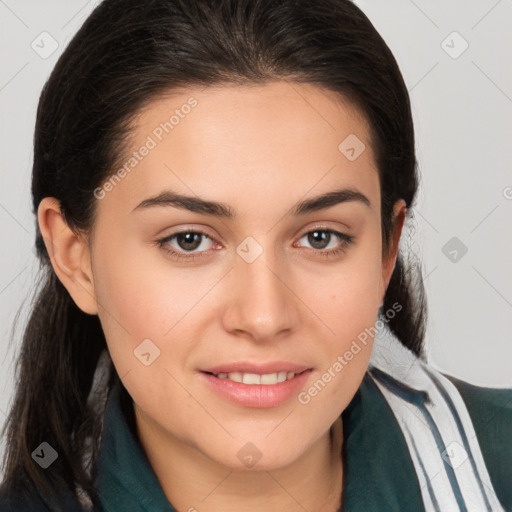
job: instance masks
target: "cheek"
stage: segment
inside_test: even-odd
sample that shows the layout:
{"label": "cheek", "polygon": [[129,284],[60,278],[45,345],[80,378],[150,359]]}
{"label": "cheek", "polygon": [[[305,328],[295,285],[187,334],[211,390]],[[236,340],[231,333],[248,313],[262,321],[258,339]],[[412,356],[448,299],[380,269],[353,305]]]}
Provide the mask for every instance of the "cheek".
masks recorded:
{"label": "cheek", "polygon": [[[208,293],[220,278],[211,270],[188,269],[177,267],[156,249],[143,248],[126,244],[122,253],[116,249],[117,243],[112,239],[97,246],[102,248],[96,255],[94,269],[95,291],[98,302],[101,306],[99,315],[111,355],[118,372],[122,376],[132,369],[140,370],[141,364],[136,355],[142,342],[159,355],[151,365],[152,371],[161,367],[183,367],[194,347],[190,340],[198,340],[197,323],[207,315],[214,314]],[[150,340],[154,347],[143,340]]]}
{"label": "cheek", "polygon": [[375,249],[367,250],[362,246],[338,266],[333,266],[331,271],[323,278],[323,292],[311,284],[305,284],[305,296],[316,303],[315,309],[321,313],[321,317],[336,333],[338,339],[347,339],[366,327],[375,323],[378,309],[380,305],[379,293],[381,280],[381,259],[379,254]]}
{"label": "cheek", "polygon": [[[125,369],[133,363],[134,351],[144,339],[151,339],[161,351],[162,347],[161,341],[165,333],[171,329],[176,321],[172,320],[179,315],[182,302],[172,298],[181,294],[181,284],[175,279],[171,281],[163,274],[155,272],[155,267],[143,257],[142,252],[126,247],[122,254],[115,247],[116,243],[97,244],[101,248],[96,255],[94,273],[96,297],[99,305],[99,316],[114,363],[118,362]],[[120,375],[123,369],[119,369]]]}
{"label": "cheek", "polygon": [[[320,416],[343,410],[349,403],[363,379],[371,354],[379,305],[378,296],[378,280],[380,275],[376,264],[374,271],[369,271],[368,266],[363,273],[355,272],[342,273],[337,279],[332,279],[329,284],[331,292],[318,300],[317,306],[323,324],[327,326],[326,333],[317,349],[322,363],[312,381],[312,385],[304,391],[300,404],[307,404],[309,411]],[[329,419],[335,420],[335,415]]]}
{"label": "cheek", "polygon": [[339,266],[333,266],[333,271],[323,279],[328,293],[321,294],[311,285],[306,289],[307,297],[315,301],[315,311],[318,311],[323,324],[330,329],[325,329],[324,344],[318,349],[322,354],[323,363],[318,376],[320,389],[325,384],[326,389],[319,401],[325,403],[331,402],[343,409],[355,392],[361,381],[370,359],[378,311],[380,305],[379,294],[382,263],[378,241],[378,233],[375,229],[375,237],[369,237],[360,243]]}

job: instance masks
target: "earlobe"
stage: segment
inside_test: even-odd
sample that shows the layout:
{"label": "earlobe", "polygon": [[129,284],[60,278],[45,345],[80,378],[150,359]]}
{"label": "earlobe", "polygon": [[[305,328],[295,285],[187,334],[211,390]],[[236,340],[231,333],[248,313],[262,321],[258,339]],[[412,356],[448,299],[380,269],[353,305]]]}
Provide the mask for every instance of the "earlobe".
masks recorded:
{"label": "earlobe", "polygon": [[393,233],[391,242],[387,256],[382,263],[382,277],[381,281],[382,287],[380,293],[380,297],[381,301],[384,301],[384,297],[396,264],[396,260],[398,255],[398,249],[402,231],[407,211],[406,203],[402,198],[395,203],[393,213]]}
{"label": "earlobe", "polygon": [[37,215],[40,230],[55,273],[78,307],[86,313],[94,315],[98,313],[93,280],[90,253],[85,237],[77,234],[70,229],[61,213],[59,201],[52,197],[45,197],[39,205]]}

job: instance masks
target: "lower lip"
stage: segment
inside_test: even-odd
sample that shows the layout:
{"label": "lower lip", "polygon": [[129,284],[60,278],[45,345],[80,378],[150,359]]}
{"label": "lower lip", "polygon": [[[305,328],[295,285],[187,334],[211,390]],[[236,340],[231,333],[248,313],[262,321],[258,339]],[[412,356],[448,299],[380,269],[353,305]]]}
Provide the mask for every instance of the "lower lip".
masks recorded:
{"label": "lower lip", "polygon": [[205,372],[200,372],[207,383],[215,391],[233,403],[246,407],[261,408],[270,408],[279,406],[288,400],[293,396],[298,394],[300,390],[304,385],[312,370],[306,370],[289,380],[271,385],[251,384],[252,385],[235,382],[229,379],[221,379]]}

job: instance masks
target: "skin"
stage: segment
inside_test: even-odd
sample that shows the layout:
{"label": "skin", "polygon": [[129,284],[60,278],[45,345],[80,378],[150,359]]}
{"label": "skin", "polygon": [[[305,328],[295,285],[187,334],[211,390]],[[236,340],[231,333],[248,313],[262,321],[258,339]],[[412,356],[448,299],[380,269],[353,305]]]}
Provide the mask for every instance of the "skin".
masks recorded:
{"label": "skin", "polygon": [[[192,96],[199,102],[125,178],[97,202],[97,218],[90,234],[73,233],[66,225],[54,198],[45,198],[38,209],[38,221],[51,256],[53,268],[77,305],[86,313],[99,315],[113,363],[133,401],[139,438],[168,499],[178,511],[288,510],[335,511],[339,506],[343,480],[341,459],[342,427],[340,415],[354,395],[363,378],[371,354],[372,340],[305,406],[296,397],[277,407],[258,409],[231,404],[204,384],[198,369],[236,360],[259,361],[285,360],[314,368],[303,390],[309,388],[347,350],[358,334],[374,324],[394,267],[406,209],[403,199],[394,204],[395,232],[388,255],[382,253],[379,179],[366,120],[349,102],[317,86],[280,81],[256,86],[222,86],[175,91],[148,104],[134,122],[130,146],[136,151],[158,125]],[[166,189],[224,203],[237,213],[236,221],[168,206],[134,210],[141,201]],[[354,187],[371,201],[369,207],[355,200],[301,216],[285,215],[296,202],[343,187]],[[211,238],[199,238],[200,246],[187,251],[208,253],[204,259],[176,261],[154,241],[183,229],[205,231]],[[327,258],[320,255],[343,245],[334,234],[321,246],[306,234],[320,227],[352,235],[355,240],[339,255]],[[147,367],[134,356],[134,349],[148,337],[160,349],[160,355]],[[337,147],[350,134],[356,134],[367,148],[352,162]],[[248,235],[257,240],[264,252],[250,264],[235,251]],[[248,469],[236,455],[247,442],[252,442],[263,455],[254,467]],[[166,245],[186,255],[187,246],[175,239]]]}

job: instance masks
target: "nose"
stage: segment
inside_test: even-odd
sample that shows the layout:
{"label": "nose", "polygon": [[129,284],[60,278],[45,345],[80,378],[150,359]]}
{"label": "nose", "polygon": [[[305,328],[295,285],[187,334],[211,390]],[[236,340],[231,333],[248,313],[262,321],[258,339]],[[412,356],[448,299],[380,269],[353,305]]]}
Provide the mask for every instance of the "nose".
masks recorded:
{"label": "nose", "polygon": [[250,262],[239,255],[235,257],[234,267],[230,273],[230,281],[228,285],[232,291],[223,314],[223,323],[226,331],[261,342],[273,341],[295,330],[299,322],[299,313],[297,306],[301,302],[293,285],[290,271],[286,271],[285,261],[277,261],[271,250],[264,250],[254,261]]}

